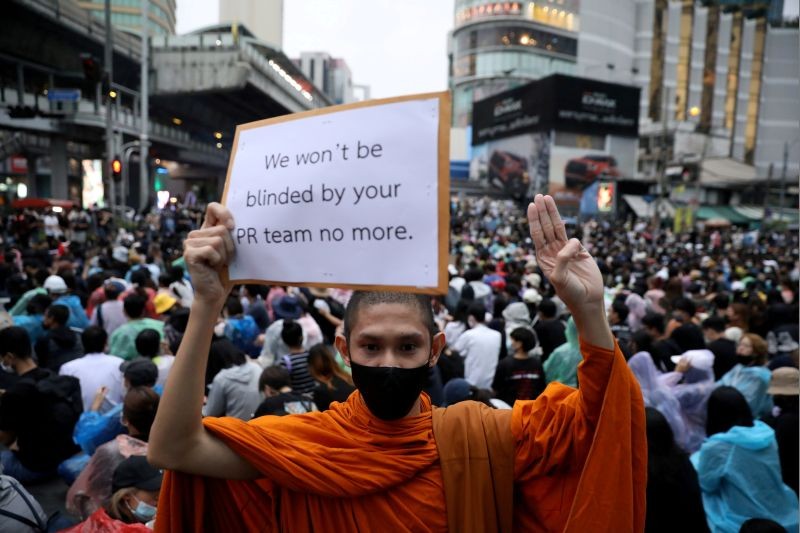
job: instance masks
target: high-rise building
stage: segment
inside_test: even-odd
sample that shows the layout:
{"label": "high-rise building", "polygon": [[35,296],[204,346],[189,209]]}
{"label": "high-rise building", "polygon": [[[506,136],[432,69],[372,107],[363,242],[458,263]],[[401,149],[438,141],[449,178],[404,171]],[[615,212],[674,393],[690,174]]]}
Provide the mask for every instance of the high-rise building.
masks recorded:
{"label": "high-rise building", "polygon": [[[757,176],[765,177],[772,162],[781,172],[784,150],[788,150],[787,176],[796,176],[800,170],[800,97],[797,90],[799,65],[800,33],[797,22],[783,20],[783,1],[757,2],[752,0],[695,2],[690,0],[669,1],[665,0],[648,1],[636,0],[635,80],[642,89],[641,110],[643,143],[647,149],[648,137],[657,145],[661,143],[660,136],[667,131],[674,149],[673,159],[693,154],[698,158],[729,157],[755,167]],[[648,150],[644,150],[640,168],[643,174],[658,172],[657,164],[646,156]],[[616,0],[599,0],[597,4],[617,5]],[[649,150],[655,159],[661,159],[656,150]]]}
{"label": "high-rise building", "polygon": [[[148,2],[148,15],[150,22],[148,30],[151,35],[170,35],[175,33],[176,15],[176,0],[111,0],[111,21],[113,25],[133,33],[140,33],[141,25],[142,1]],[[79,1],[76,4],[103,20],[105,16],[105,4],[103,0]]]}
{"label": "high-rise building", "polygon": [[497,93],[555,73],[572,74],[576,72],[580,0],[546,0],[542,2],[496,2],[485,0],[455,0],[455,26],[449,38],[450,86],[453,96],[453,125],[461,128],[470,124],[473,103]]}
{"label": "high-rise building", "polygon": [[219,23],[224,24],[236,23],[245,24],[256,37],[277,49],[283,49],[283,0],[219,0]]}
{"label": "high-rise building", "polygon": [[363,85],[357,86],[353,84],[351,71],[344,59],[332,57],[324,52],[302,52],[300,58],[293,60],[309,80],[336,104],[349,103],[363,99],[356,96],[356,86],[359,93],[369,97],[369,88]]}

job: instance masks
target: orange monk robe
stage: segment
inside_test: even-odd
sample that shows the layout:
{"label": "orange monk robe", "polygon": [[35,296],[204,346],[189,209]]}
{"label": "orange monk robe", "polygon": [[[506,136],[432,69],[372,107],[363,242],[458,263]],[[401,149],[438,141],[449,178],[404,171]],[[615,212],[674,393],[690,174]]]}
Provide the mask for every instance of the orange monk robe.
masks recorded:
{"label": "orange monk robe", "polygon": [[[388,423],[373,417],[356,391],[344,404],[334,404],[327,412],[281,417],[262,417],[248,423],[232,418],[205,418],[205,427],[253,465],[265,477],[255,481],[232,481],[170,472],[164,477],[155,531],[446,531],[448,524],[441,469],[435,438],[444,439],[446,435],[433,436],[430,400],[423,394],[421,415]],[[643,531],[645,510],[646,454],[644,410],[641,393],[620,352],[581,345],[585,360],[578,369],[580,391],[553,382],[537,400],[515,403],[510,430],[515,443],[513,524],[515,531]]]}

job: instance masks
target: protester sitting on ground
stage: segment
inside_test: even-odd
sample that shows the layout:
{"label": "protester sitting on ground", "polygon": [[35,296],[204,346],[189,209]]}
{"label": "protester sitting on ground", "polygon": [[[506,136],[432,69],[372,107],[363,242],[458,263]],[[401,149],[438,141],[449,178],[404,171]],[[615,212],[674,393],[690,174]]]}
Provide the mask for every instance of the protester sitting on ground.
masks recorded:
{"label": "protester sitting on ground", "polygon": [[691,460],[697,471],[709,527],[714,531],[736,532],[746,520],[755,517],[771,519],[781,524],[788,531],[796,531],[798,527],[798,496],[782,481],[778,450],[774,432],[769,426],[758,420],[754,421],[751,411],[744,396],[733,387],[721,386],[714,390],[708,401],[707,438],[698,452],[692,455]]}
{"label": "protester sitting on ground", "polygon": [[469,302],[464,300],[459,300],[457,304],[452,319],[444,326],[444,332],[447,342],[448,347],[452,348],[460,335],[468,329],[468,320]]}
{"label": "protester sitting on ground", "polygon": [[470,306],[468,312],[468,324],[471,328],[460,335],[453,347],[464,359],[464,379],[479,388],[490,389],[498,363],[502,341],[502,334],[490,328],[485,324],[486,310],[485,305],[480,301],[475,301]]}
{"label": "protester sitting on ground", "polygon": [[270,319],[264,302],[261,294],[265,294],[263,286],[251,284],[242,285],[241,298],[242,304],[246,314],[252,317],[256,323],[260,332],[263,333],[269,325]]}
{"label": "protester sitting on ground", "polygon": [[[53,304],[65,306],[69,311],[67,326],[74,329],[83,330],[90,324],[78,296],[70,293],[70,289],[64,277],[53,275],[45,280],[44,287],[53,300]],[[70,280],[74,285],[74,274],[70,273]]]}
{"label": "protester sitting on ground", "polygon": [[105,506],[98,509],[83,522],[63,533],[80,533],[84,531],[118,531],[124,533],[148,532],[152,529],[144,525],[154,520],[156,515],[163,474],[148,463],[144,456],[134,455],[125,459],[114,469],[112,479],[112,494]]}
{"label": "protester sitting on ground", "polygon": [[40,366],[57,373],[62,365],[67,362],[79,358],[85,353],[81,342],[80,335],[67,326],[70,310],[62,305],[53,304],[47,310],[44,316],[43,325],[46,331],[42,337],[35,343],[35,352]]}
{"label": "protester sitting on ground", "polygon": [[0,531],[18,533],[39,533],[48,530],[48,517],[37,500],[26,489],[19,481],[10,476],[2,474],[2,469],[0,469],[0,511]]}
{"label": "protester sitting on ground", "polygon": [[736,351],[738,363],[718,381],[718,385],[732,386],[742,393],[750,406],[754,418],[760,418],[769,414],[773,406],[771,398],[767,392],[771,377],[770,371],[764,366],[767,359],[767,345],[765,340],[758,335],[751,333],[744,333],[738,342]]}
{"label": "protester sitting on ground", "polygon": [[305,312],[299,299],[293,296],[282,296],[272,301],[272,311],[276,319],[267,329],[264,336],[264,342],[259,361],[264,367],[276,364],[286,355],[290,353],[289,348],[282,339],[283,324],[285,320],[293,320],[300,324],[303,332],[302,348],[307,349],[314,345],[325,342],[322,331],[312,317]]}
{"label": "protester sitting on ground", "polygon": [[511,340],[512,352],[498,363],[492,384],[492,388],[497,398],[511,406],[518,400],[532,400],[538,397],[545,389],[547,382],[545,372],[539,359],[530,354],[539,345],[532,329],[525,327],[518,327],[509,334]]}
{"label": "protester sitting on ground", "polygon": [[70,487],[66,500],[66,507],[68,511],[84,520],[96,511],[112,494],[111,488],[114,469],[126,458],[135,455],[145,456],[150,429],[158,408],[159,395],[149,387],[133,387],[127,393],[124,400],[121,421],[127,432],[98,447],[85,468]]}
{"label": "protester sitting on ground", "polygon": [[[672,426],[662,412],[652,407],[646,407],[648,458],[647,505],[645,531],[649,533],[662,532],[676,532],[680,531],[701,533],[709,531],[706,519],[698,477],[686,452],[677,445],[673,435]],[[642,354],[632,356],[629,365]]]}
{"label": "protester sitting on ground", "polygon": [[109,352],[128,361],[138,356],[135,344],[135,339],[140,332],[146,329],[155,329],[163,338],[164,326],[162,321],[144,317],[146,302],[145,297],[135,292],[125,298],[123,304],[125,314],[128,318],[128,322],[121,326],[111,335],[109,343]]}
{"label": "protester sitting on ground", "polygon": [[124,303],[119,297],[127,288],[124,280],[116,278],[110,278],[104,282],[102,291],[106,300],[95,307],[92,313],[90,323],[102,327],[110,337],[119,327],[125,324],[128,320],[124,310]]}
{"label": "protester sitting on ground", "polygon": [[50,272],[44,268],[37,268],[30,278],[33,281],[34,287],[26,291],[9,310],[9,314],[12,316],[23,315],[27,313],[27,307],[31,299],[38,294],[44,295],[48,295],[48,291],[44,287],[44,283],[50,275]]}
{"label": "protester sitting on ground", "polygon": [[653,338],[652,347],[650,352],[656,366],[661,372],[673,371],[675,364],[669,359],[674,355],[684,352],[676,342],[670,338],[666,331],[665,318],[663,314],[652,312],[647,314],[642,318],[643,329]]}
{"label": "protester sitting on ground", "polygon": [[243,352],[234,345],[226,337],[214,341],[211,346],[208,360],[216,363],[208,365],[221,369],[213,377],[210,384],[206,403],[203,409],[203,416],[225,416],[234,417],[244,420],[250,420],[258,405],[260,400],[258,384],[261,373],[261,367],[247,358]]}
{"label": "protester sitting on ground", "polygon": [[[436,332],[429,298],[406,293],[354,292],[346,309],[344,335],[336,338],[336,347],[351,367],[357,390],[347,401],[324,412],[284,417],[261,417],[248,424],[232,418],[200,418],[203,391],[202,368],[212,330],[229,290],[219,279],[234,250],[229,228],[235,227],[231,212],[216,203],[209,206],[205,226],[185,241],[185,258],[197,291],[189,323],[151,433],[148,456],[154,465],[169,469],[157,521],[178,530],[226,528],[232,530],[296,529],[365,530],[510,530],[512,522],[521,530],[590,530],[601,520],[606,530],[635,531],[643,529],[646,465],[644,411],[640,393],[608,328],[603,307],[603,280],[597,264],[577,240],[569,240],[551,197],[537,196],[528,214],[539,265],[577,320],[585,358],[580,368],[581,390],[553,384],[535,401],[516,402],[515,410],[489,410],[469,401],[444,410],[433,410],[422,388],[446,341]],[[466,441],[484,444],[471,458],[462,456]],[[480,497],[462,479],[485,479]],[[230,478],[224,484],[205,476]]]}
{"label": "protester sitting on ground", "polygon": [[764,418],[764,422],[774,429],[778,446],[783,481],[798,494],[798,479],[800,468],[798,461],[800,454],[800,444],[797,439],[800,434],[799,412],[800,408],[800,370],[793,367],[783,367],[772,371],[772,375],[770,385],[767,391],[773,398],[774,407],[772,413]]}
{"label": "protester sitting on ground", "polygon": [[443,407],[451,406],[464,401],[474,401],[485,405],[493,409],[504,409],[508,410],[513,409],[511,405],[496,397],[491,389],[481,389],[471,384],[466,379],[456,378],[448,381],[443,390],[444,402]]}
{"label": "protester sitting on ground", "polygon": [[702,330],[706,343],[706,347],[714,353],[714,378],[718,380],[736,364],[736,343],[724,337],[725,327],[725,323],[724,319],[718,316],[712,316],[705,319],[702,323]]}
{"label": "protester sitting on ground", "polygon": [[317,384],[312,391],[312,396],[319,411],[327,410],[332,402],[345,402],[350,395],[355,389],[352,381],[352,377],[339,366],[331,352],[331,347],[323,344],[314,345],[309,351],[308,360],[308,371]]}
{"label": "protester sitting on ground", "polygon": [[105,353],[108,337],[106,332],[101,326],[89,326],[80,334],[85,355],[62,365],[59,371],[61,375],[75,376],[80,382],[83,401],[83,411],[89,411],[95,396],[95,391],[104,386],[107,391],[106,396],[113,405],[123,400],[123,390],[122,377],[119,369],[121,362],[120,358]]}
{"label": "protester sitting on ground", "polygon": [[3,394],[0,403],[0,443],[8,447],[16,442],[15,450],[5,449],[0,454],[3,472],[24,484],[44,480],[54,476],[59,464],[79,450],[72,440],[72,431],[82,410],[81,390],[78,379],[68,376],[59,376],[47,369],[39,367],[31,351],[30,339],[23,328],[12,326],[0,331],[0,352],[3,364],[12,369],[21,378]]}
{"label": "protester sitting on ground", "polygon": [[628,321],[629,310],[623,297],[619,296],[613,300],[612,304],[609,310],[608,319],[612,332],[615,336],[624,353],[628,345],[632,334]]}
{"label": "protester sitting on ground", "polygon": [[706,428],[707,402],[710,395],[716,386],[713,375],[713,353],[708,350],[691,350],[679,356],[673,356],[671,361],[675,366],[675,371],[667,373],[660,378],[668,386],[680,403],[687,433],[685,450],[692,453],[698,449],[706,437],[705,428]]}
{"label": "protester sitting on ground", "polygon": [[139,355],[150,359],[158,367],[158,376],[157,385],[162,387],[165,383],[170,369],[174,360],[174,356],[167,354],[162,354],[162,349],[164,342],[159,332],[153,329],[145,329],[138,334],[135,341],[136,349]]}
{"label": "protester sitting on ground", "polygon": [[256,345],[256,340],[260,333],[260,331],[253,317],[244,313],[243,307],[240,301],[237,297],[232,295],[228,299],[223,314],[225,318],[224,334],[233,344],[247,355],[251,357],[257,357],[262,349]]}
{"label": "protester sitting on ground", "polygon": [[300,324],[291,319],[284,319],[282,325],[281,338],[283,342],[289,349],[289,353],[280,358],[277,363],[285,368],[289,371],[291,378],[291,386],[294,391],[300,393],[311,393],[315,386],[314,380],[309,371],[308,358],[308,351],[303,348],[303,331]]}
{"label": "protester sitting on ground", "polygon": [[[668,384],[657,370],[649,353],[645,352],[638,352],[627,361],[630,368],[640,385],[644,401],[646,407],[654,408],[660,412],[669,423],[674,441],[683,451],[689,451],[688,440],[688,431],[680,403]],[[688,361],[683,364],[688,365]]]}
{"label": "protester sitting on ground", "polygon": [[31,342],[35,344],[45,333],[43,324],[45,312],[52,303],[52,299],[46,294],[36,294],[29,301],[24,314],[12,316],[14,325],[22,327],[28,332]]}
{"label": "protester sitting on ground", "polygon": [[538,320],[533,327],[542,348],[542,354],[541,359],[543,363],[546,362],[552,352],[559,346],[566,342],[566,337],[564,331],[566,326],[557,317],[557,307],[551,299],[543,299],[538,306]]}
{"label": "protester sitting on ground", "polygon": [[259,379],[258,387],[265,397],[255,410],[252,418],[256,418],[267,415],[284,416],[290,414],[302,414],[318,410],[311,396],[293,391],[288,370],[279,366],[273,366],[263,370]]}
{"label": "protester sitting on ground", "polygon": [[[92,455],[97,447],[121,434],[125,433],[125,427],[121,421],[121,416],[124,406],[122,402],[105,407],[108,402],[106,398],[108,390],[102,386],[97,392],[93,401],[90,411],[82,413],[75,427],[74,434],[74,440],[86,454]],[[133,361],[123,362],[120,366],[124,390],[130,390],[136,387],[155,387],[158,376],[158,369],[152,361],[144,358],[139,358]],[[154,390],[158,393],[161,389],[156,387]]]}

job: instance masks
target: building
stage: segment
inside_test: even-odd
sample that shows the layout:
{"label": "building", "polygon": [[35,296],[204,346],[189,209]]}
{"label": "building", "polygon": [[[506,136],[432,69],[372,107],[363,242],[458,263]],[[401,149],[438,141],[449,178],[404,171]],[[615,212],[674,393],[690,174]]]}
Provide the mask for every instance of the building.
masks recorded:
{"label": "building", "polygon": [[538,192],[549,193],[555,197],[563,214],[570,216],[612,211],[615,192],[619,182],[632,175],[635,170],[637,147],[639,89],[634,86],[617,84],[559,74],[555,74],[477,102],[473,108],[472,143],[469,180],[482,184],[486,191],[496,191],[524,202]]}
{"label": "building", "polygon": [[300,58],[293,60],[307,78],[336,104],[344,104],[366,99],[369,99],[369,87],[364,85],[354,85],[351,71],[344,59],[332,57],[324,52],[302,52]]}
{"label": "building", "polygon": [[219,0],[219,23],[224,24],[245,24],[256,38],[279,50],[283,48],[283,0]]}
{"label": "building", "polygon": [[[788,174],[796,176],[800,170],[800,97],[797,93],[800,38],[797,21],[783,21],[779,2],[773,2],[768,11],[761,2],[755,7],[747,7],[756,2],[708,2],[704,5],[686,2],[660,2],[638,2],[637,54],[638,80],[643,89],[641,102],[644,131],[657,132],[666,112],[667,130],[675,137],[675,156],[729,157],[755,167],[756,176],[765,177],[771,164],[782,163],[785,142],[789,144]],[[653,171],[645,165],[641,170],[646,174]]]}
{"label": "building", "polygon": [[[147,1],[148,16],[150,21],[149,31],[151,35],[171,35],[175,33],[176,15],[176,0],[111,0],[111,21],[114,26],[137,34],[141,32],[142,1]],[[76,3],[82,8],[94,15],[105,21],[105,6],[103,1],[80,1]]]}
{"label": "building", "polygon": [[[147,122],[149,148],[143,159],[137,147],[144,125],[141,119],[141,37],[121,28],[112,26],[113,92],[103,92],[102,59],[107,39],[103,19],[88,14],[72,0],[10,0],[4,4],[5,15],[0,20],[0,212],[22,199],[52,198],[86,206],[93,204],[138,207],[190,193],[199,200],[218,199],[225,176],[237,124],[324,107],[332,102],[307,80],[288,57],[258,39],[243,25],[218,25],[184,35],[152,35],[149,40],[149,116]],[[106,134],[107,110],[111,116],[110,148]]]}
{"label": "building", "polygon": [[455,25],[449,37],[449,84],[453,97],[453,126],[463,128],[471,124],[473,103],[497,93],[555,73],[573,74],[577,72],[579,16],[579,0],[547,0],[543,2],[492,2],[485,0],[455,0]]}

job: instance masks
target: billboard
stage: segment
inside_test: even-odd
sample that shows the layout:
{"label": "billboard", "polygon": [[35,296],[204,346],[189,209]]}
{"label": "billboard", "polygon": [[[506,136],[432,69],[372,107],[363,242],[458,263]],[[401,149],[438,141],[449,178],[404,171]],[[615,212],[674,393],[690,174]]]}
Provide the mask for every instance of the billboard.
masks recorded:
{"label": "billboard", "polygon": [[494,140],[472,148],[469,179],[484,183],[487,188],[504,193],[508,196],[520,201],[533,196],[536,192],[548,190],[548,180],[550,153],[550,135],[546,132],[538,132]]}
{"label": "billboard", "polygon": [[532,132],[551,130],[571,131],[586,134],[610,135],[638,137],[639,101],[640,88],[559,74],[555,74],[477,102],[473,109],[473,145],[479,145],[489,141]]}

